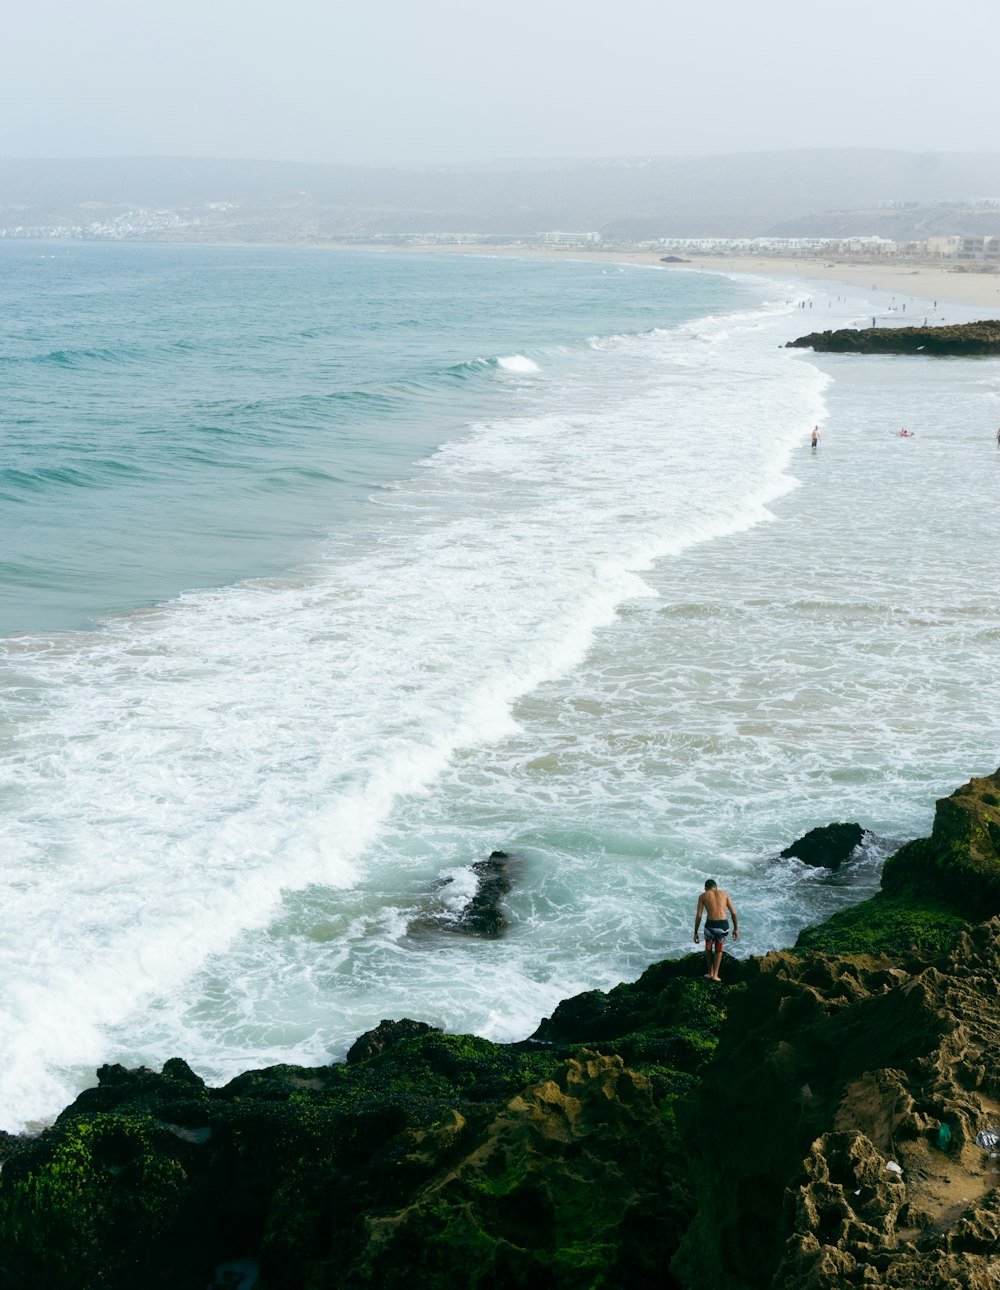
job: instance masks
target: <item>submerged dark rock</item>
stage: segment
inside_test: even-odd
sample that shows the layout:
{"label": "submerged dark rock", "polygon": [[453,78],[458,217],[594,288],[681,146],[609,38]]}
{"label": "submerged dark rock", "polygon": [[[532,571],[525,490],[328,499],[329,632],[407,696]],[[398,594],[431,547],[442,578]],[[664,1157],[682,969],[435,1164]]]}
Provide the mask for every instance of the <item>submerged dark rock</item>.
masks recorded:
{"label": "submerged dark rock", "polygon": [[[509,924],[501,903],[513,888],[513,871],[515,862],[508,853],[498,850],[485,859],[468,866],[476,878],[476,889],[474,895],[458,912],[440,911],[415,919],[408,928],[411,935],[446,932],[487,939],[500,938],[506,931]],[[444,885],[451,884],[452,878],[444,879]]]}
{"label": "submerged dark rock", "polygon": [[858,329],[842,329],[811,333],[786,343],[786,347],[810,348],[817,352],[892,354],[921,354],[935,356],[979,356],[1000,354],[1000,320],[986,320],[971,323],[941,326],[876,327]]}
{"label": "submerged dark rock", "polygon": [[501,936],[507,930],[507,920],[502,908],[502,900],[512,890],[511,858],[507,853],[498,850],[491,853],[488,859],[473,864],[472,869],[477,874],[478,883],[476,893],[457,919],[455,925],[457,929],[473,936],[492,938]]}
{"label": "submerged dark rock", "polygon": [[808,865],[836,870],[849,858],[864,836],[864,831],[858,823],[833,823],[810,830],[779,853],[783,859],[793,857]]}

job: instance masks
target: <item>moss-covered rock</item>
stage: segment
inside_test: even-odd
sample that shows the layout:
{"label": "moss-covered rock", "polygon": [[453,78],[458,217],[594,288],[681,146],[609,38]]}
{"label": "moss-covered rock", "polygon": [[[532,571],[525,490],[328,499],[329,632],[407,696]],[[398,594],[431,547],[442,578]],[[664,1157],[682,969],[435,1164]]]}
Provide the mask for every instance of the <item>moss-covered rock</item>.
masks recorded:
{"label": "moss-covered rock", "polygon": [[938,800],[931,836],[908,843],[885,862],[881,885],[885,894],[943,901],[963,910],[969,918],[980,920],[1000,913],[1000,770],[992,775],[972,779],[948,797]]}
{"label": "moss-covered rock", "polygon": [[448,1290],[458,1282],[471,1289],[501,1286],[618,1287],[673,1284],[661,1254],[674,1248],[690,1217],[690,1198],[673,1176],[676,1159],[671,1127],[660,1117],[650,1080],[626,1069],[619,1058],[585,1053],[560,1065],[553,1077],[527,1088],[504,1108],[472,1151],[395,1213],[373,1215],[364,1220],[367,1239],[344,1284],[378,1287],[394,1284],[401,1270],[424,1290]]}
{"label": "moss-covered rock", "polygon": [[878,894],[868,900],[840,911],[822,924],[804,929],[795,942],[795,949],[842,955],[858,954],[900,957],[913,952],[936,955],[951,949],[968,923],[966,914],[952,905],[935,900]]}
{"label": "moss-covered rock", "polygon": [[937,803],[931,837],[908,842],[885,862],[879,894],[836,914],[819,926],[805,929],[796,940],[796,949],[841,954],[867,954],[897,956],[912,951],[934,955],[949,950],[969,921],[978,921],[1000,913],[1000,770],[993,775],[973,779]]}
{"label": "moss-covered rock", "polygon": [[[217,1236],[208,1230],[199,1175],[198,1149],[149,1119],[102,1113],[66,1122],[9,1159],[4,1167],[0,1224],[0,1284],[6,1287],[122,1288],[135,1285],[138,1274],[144,1285],[167,1290],[180,1284],[193,1284],[212,1268],[205,1249]],[[143,1252],[148,1249],[170,1249],[169,1267],[149,1262]]]}
{"label": "moss-covered rock", "polygon": [[[679,978],[661,1007],[647,1006],[649,1029],[629,1036],[630,1052],[647,1073],[627,1072],[620,1055],[571,1056],[580,1046],[498,1045],[471,1035],[449,1035],[415,1023],[379,1027],[378,1040],[357,1051],[351,1063],[312,1069],[283,1066],[243,1074],[222,1089],[209,1089],[182,1062],[169,1062],[162,1073],[102,1067],[98,1088],[86,1091],[49,1131],[16,1147],[0,1178],[0,1285],[123,1289],[137,1284],[203,1290],[217,1262],[257,1254],[266,1290],[390,1283],[415,1261],[412,1233],[420,1229],[421,1272],[452,1282],[465,1276],[468,1246],[455,1236],[466,1224],[496,1272],[563,1283],[593,1275],[593,1285],[629,1285],[627,1269],[646,1268],[650,1233],[659,1232],[668,1256],[678,1241],[690,1203],[676,1129],[675,1103],[690,1091],[692,1076],[664,1064],[665,1057],[693,1069],[704,1061],[714,1041],[698,1025],[721,1015],[705,984]],[[496,1182],[494,1151],[488,1177],[468,1163],[490,1141],[514,1142],[521,1119],[524,1186]],[[461,1199],[442,1180],[455,1172],[479,1179]],[[420,1222],[382,1223],[383,1216],[419,1210],[421,1196],[431,1197]],[[556,1236],[531,1235],[532,1222],[549,1229],[541,1194],[558,1218]],[[640,1106],[645,1146],[638,1156],[630,1140]],[[547,1115],[552,1124],[563,1117],[565,1133],[537,1129]],[[582,1170],[578,1193],[567,1182]],[[600,1210],[598,1234],[588,1225]],[[695,996],[706,995],[710,1015]]]}
{"label": "moss-covered rock", "polygon": [[[649,967],[636,982],[621,984],[606,992],[596,990],[585,992],[560,1002],[550,1018],[543,1019],[531,1038],[548,1043],[583,1043],[594,1045],[604,1041],[619,1041],[626,1037],[675,1027],[690,1030],[693,1026],[714,1037],[722,1016],[728,987],[707,983],[704,979],[704,955],[690,954],[679,960],[663,960]],[[744,975],[745,964],[727,954],[724,959],[725,981],[730,985],[738,984]],[[612,1044],[611,1051],[620,1051],[617,1042]]]}
{"label": "moss-covered rock", "polygon": [[[314,1258],[320,1266],[328,1255],[329,1233],[353,1231],[368,1208],[400,1205],[481,1131],[516,1092],[554,1070],[560,1056],[532,1045],[498,1046],[471,1036],[448,1036],[427,1028],[360,1061],[316,1069],[282,1066],[243,1074],[222,1089],[208,1089],[181,1061],[168,1062],[162,1074],[102,1067],[97,1089],[88,1090],[39,1137],[14,1145],[0,1182],[0,1286],[132,1288],[135,1284],[204,1290],[215,1263],[279,1243],[288,1257],[277,1284],[300,1285]],[[462,1133],[442,1132],[442,1126],[457,1126]],[[331,1205],[338,1222],[328,1223]]]}
{"label": "moss-covered rock", "polygon": [[[0,1289],[43,1286],[48,1290],[204,1290],[217,1263],[242,1256],[259,1257],[261,1290],[312,1290],[400,1285],[631,1289],[634,1285],[693,1287],[716,1275],[740,1287],[960,1285],[986,1285],[983,1258],[1000,1242],[1000,1204],[983,1191],[962,1216],[922,1181],[941,1174],[959,1189],[983,1162],[974,1135],[987,1119],[1000,1123],[998,923],[969,930],[967,918],[1000,911],[1000,772],[969,784],[939,803],[932,836],[902,848],[886,866],[882,893],[801,934],[796,950],[743,961],[726,958],[723,986],[704,982],[702,954],[654,964],[635,982],[568,998],[521,1044],[498,1045],[474,1036],[445,1034],[416,1020],[386,1021],[358,1041],[346,1062],[312,1069],[285,1065],[244,1073],[222,1088],[210,1088],[178,1058],[157,1072],[102,1066],[98,1080],[39,1137],[0,1141]],[[878,1163],[889,1152],[904,1170],[902,1184],[884,1179]],[[932,1156],[944,1125],[947,1150]]]}

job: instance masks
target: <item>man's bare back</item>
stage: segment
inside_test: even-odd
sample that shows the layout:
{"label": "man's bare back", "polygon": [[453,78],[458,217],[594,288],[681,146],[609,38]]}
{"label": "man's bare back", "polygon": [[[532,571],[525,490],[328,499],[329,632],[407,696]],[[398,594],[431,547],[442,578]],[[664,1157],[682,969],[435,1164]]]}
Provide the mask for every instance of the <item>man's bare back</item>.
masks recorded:
{"label": "man's bare back", "polygon": [[706,918],[716,920],[726,920],[731,912],[735,915],[728,893],[718,887],[704,891],[699,897],[699,909],[703,911]]}
{"label": "man's bare back", "polygon": [[738,940],[738,918],[729,894],[718,888],[713,879],[705,882],[705,890],[698,896],[694,929],[694,942],[698,944],[701,919],[705,917],[705,949],[707,969],[706,978],[719,982],[719,968],[721,963],[724,942],[729,933],[729,917],[732,916],[732,933],[734,941]]}

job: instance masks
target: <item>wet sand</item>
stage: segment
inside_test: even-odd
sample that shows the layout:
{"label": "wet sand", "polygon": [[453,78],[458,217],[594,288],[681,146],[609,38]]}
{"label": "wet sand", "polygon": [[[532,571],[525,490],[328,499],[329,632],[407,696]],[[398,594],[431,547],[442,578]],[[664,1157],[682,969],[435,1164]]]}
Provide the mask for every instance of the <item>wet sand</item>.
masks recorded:
{"label": "wet sand", "polygon": [[[841,282],[863,288],[876,296],[881,307],[891,300],[904,301],[910,298],[971,306],[989,312],[991,316],[1000,316],[1000,274],[950,271],[939,262],[893,261],[889,262],[780,257],[734,257],[693,258],[686,267],[725,272],[754,273],[779,278],[805,279],[824,283]],[[914,321],[918,323],[923,320],[914,310]]]}

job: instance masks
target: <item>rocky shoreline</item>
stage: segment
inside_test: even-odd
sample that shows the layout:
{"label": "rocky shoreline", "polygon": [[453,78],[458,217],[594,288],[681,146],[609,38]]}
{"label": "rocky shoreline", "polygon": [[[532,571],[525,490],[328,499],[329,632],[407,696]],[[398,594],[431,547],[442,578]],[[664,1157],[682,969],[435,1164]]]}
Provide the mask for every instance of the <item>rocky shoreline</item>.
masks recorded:
{"label": "rocky shoreline", "polygon": [[811,348],[814,352],[883,354],[921,354],[939,357],[957,356],[961,357],[994,356],[1000,354],[1000,320],[984,320],[969,323],[940,326],[919,326],[848,328],[811,333],[786,343],[786,347]]}
{"label": "rocky shoreline", "polygon": [[[743,961],[726,957],[721,987],[704,981],[701,954],[654,964],[636,982],[567,999],[522,1043],[501,1045],[408,1020],[387,1021],[358,1040],[342,1064],[248,1071],[222,1088],[210,1088],[178,1057],[158,1072],[110,1067],[38,1137],[0,1139],[0,1287],[203,1290],[256,1283],[258,1290],[324,1290],[335,1287],[605,1287],[694,1287],[717,1277],[733,1288],[993,1287],[1000,1234],[1000,1175],[991,1130],[1000,1130],[1000,950],[1000,770],[939,801],[931,837],[910,842],[887,861],[879,894],[802,933],[794,948]],[[486,877],[503,887],[505,873],[496,864]]]}

